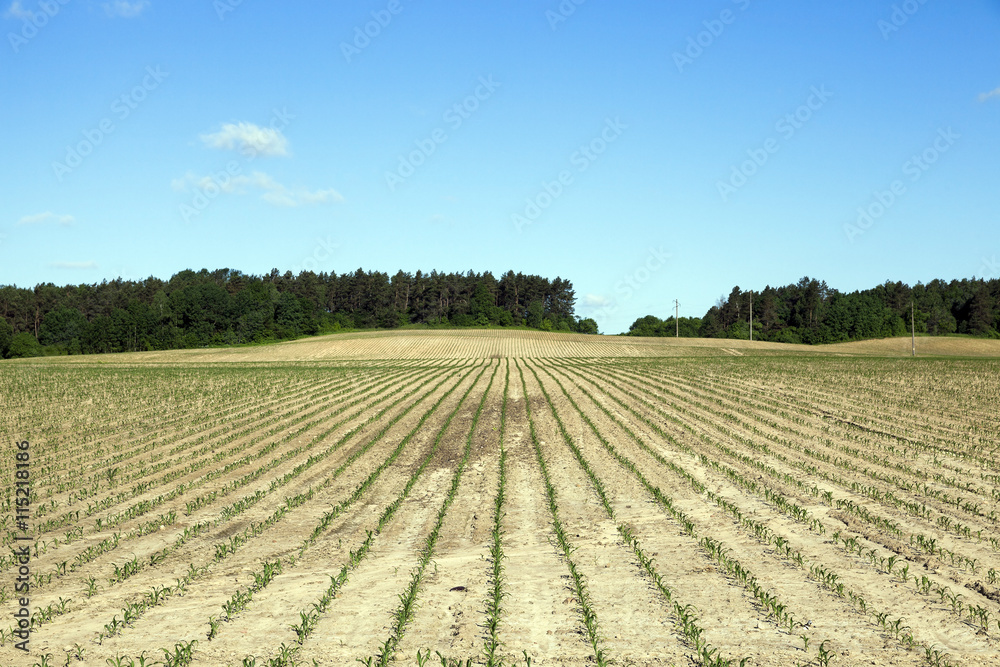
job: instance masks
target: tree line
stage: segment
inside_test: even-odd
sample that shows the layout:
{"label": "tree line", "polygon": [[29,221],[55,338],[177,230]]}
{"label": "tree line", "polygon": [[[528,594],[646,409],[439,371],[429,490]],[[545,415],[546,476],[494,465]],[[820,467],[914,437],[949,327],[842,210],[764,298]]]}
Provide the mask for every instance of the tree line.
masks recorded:
{"label": "tree line", "polygon": [[597,333],[596,321],[575,317],[575,294],[571,281],[507,271],[498,281],[491,273],[387,273],[361,270],[345,274],[303,272],[296,276],[274,270],[264,276],[251,275],[230,269],[182,271],[165,281],[154,277],[139,281],[117,280],[59,287],[51,283],[40,284],[31,289],[0,285],[0,356],[9,357],[174,349],[264,342],[350,329],[395,328],[412,324],[445,327],[490,326],[525,326],[543,330]]}
{"label": "tree line", "polygon": [[[753,339],[777,342],[819,344],[907,335],[910,331],[911,303],[915,332],[930,335],[966,334],[1000,339],[1000,280],[966,279],[949,281],[937,280],[911,287],[901,282],[888,282],[867,290],[843,293],[829,287],[826,282],[804,277],[798,283],[776,288],[768,286],[762,291],[743,291],[737,286],[700,318],[680,318],[680,336],[694,337],[748,339],[752,303]],[[631,325],[628,336],[672,336],[676,334],[676,323],[672,317],[665,320],[651,315],[638,319]]]}

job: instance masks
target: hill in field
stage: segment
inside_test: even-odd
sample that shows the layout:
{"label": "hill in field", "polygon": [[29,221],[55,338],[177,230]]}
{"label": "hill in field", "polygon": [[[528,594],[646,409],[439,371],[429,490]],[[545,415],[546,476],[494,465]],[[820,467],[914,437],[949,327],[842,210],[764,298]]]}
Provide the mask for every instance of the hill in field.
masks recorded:
{"label": "hill in field", "polygon": [[[556,358],[594,358],[791,355],[910,356],[910,337],[904,337],[817,346],[727,339],[625,337],[494,329],[460,329],[456,330],[415,330],[360,332],[313,337],[270,345],[259,346],[54,357],[29,360],[34,363],[58,360],[62,362],[117,363],[124,361],[163,363],[180,362],[284,362],[352,359]],[[1000,357],[1000,340],[953,337],[924,337],[917,340],[918,356]]]}

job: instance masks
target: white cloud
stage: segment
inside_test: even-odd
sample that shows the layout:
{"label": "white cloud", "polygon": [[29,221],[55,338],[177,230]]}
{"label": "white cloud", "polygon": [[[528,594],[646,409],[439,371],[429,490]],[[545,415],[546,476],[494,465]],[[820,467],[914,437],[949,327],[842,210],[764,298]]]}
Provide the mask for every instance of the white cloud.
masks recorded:
{"label": "white cloud", "polygon": [[109,17],[133,18],[139,15],[150,6],[149,0],[138,0],[131,2],[124,0],[115,0],[112,2],[107,2],[102,5]]}
{"label": "white cloud", "polygon": [[985,93],[979,95],[979,101],[984,102],[993,97],[1000,97],[1000,88],[995,89],[995,90]]}
{"label": "white cloud", "polygon": [[286,156],[288,143],[286,137],[278,130],[270,128],[263,128],[252,123],[241,122],[237,124],[228,123],[223,125],[219,132],[200,135],[201,140],[209,147],[226,150],[238,150],[245,155],[254,156],[258,155],[269,156]]}
{"label": "white cloud", "polygon": [[334,189],[330,188],[329,189],[312,191],[302,190],[298,191],[295,195],[300,203],[313,204],[331,202],[343,202],[343,196]]}
{"label": "white cloud", "polygon": [[4,15],[7,18],[12,18],[26,20],[30,20],[34,18],[34,12],[23,8],[19,0],[14,0]]}
{"label": "white cloud", "polygon": [[605,307],[613,304],[613,300],[601,295],[590,294],[586,294],[582,300],[585,307],[591,307],[596,308]]}
{"label": "white cloud", "polygon": [[20,219],[17,224],[22,225],[43,224],[51,222],[55,222],[62,226],[69,226],[75,222],[75,218],[70,215],[57,215],[49,211],[33,215],[25,216]]}
{"label": "white cloud", "polygon": [[55,268],[77,270],[91,270],[99,268],[97,262],[93,261],[78,262],[70,261],[58,261],[49,263],[50,267]]}
{"label": "white cloud", "polygon": [[269,175],[262,172],[254,172],[249,175],[239,175],[231,176],[226,179],[217,179],[211,176],[197,176],[190,172],[182,178],[173,180],[171,185],[174,190],[183,191],[193,188],[208,194],[217,191],[222,193],[243,195],[255,191],[261,192],[261,199],[274,205],[290,207],[295,207],[306,204],[316,204],[332,202],[342,202],[345,198],[333,188],[312,191],[302,188],[290,188],[276,181]]}
{"label": "white cloud", "polygon": [[188,172],[184,177],[172,179],[171,184],[172,189],[176,192],[182,192],[186,191],[193,180],[197,178],[192,172]]}

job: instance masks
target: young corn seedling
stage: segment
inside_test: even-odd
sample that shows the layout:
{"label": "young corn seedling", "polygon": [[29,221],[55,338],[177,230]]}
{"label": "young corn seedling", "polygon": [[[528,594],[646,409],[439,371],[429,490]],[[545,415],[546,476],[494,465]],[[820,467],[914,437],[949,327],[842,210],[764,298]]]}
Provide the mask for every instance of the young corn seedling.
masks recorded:
{"label": "young corn seedling", "polygon": [[498,660],[497,653],[500,645],[499,634],[502,601],[506,594],[504,571],[503,531],[502,524],[504,513],[506,484],[507,456],[504,442],[509,381],[509,364],[506,370],[505,383],[501,408],[499,434],[500,453],[497,492],[495,496],[489,560],[491,564],[491,570],[489,575],[490,595],[485,602],[487,619],[486,623],[488,635],[484,649],[487,667],[502,667],[502,659]]}
{"label": "young corn seedling", "polygon": [[33,667],[54,667],[54,665],[48,661],[54,656],[50,652],[41,656],[40,662],[36,662]]}
{"label": "young corn seedling", "polygon": [[85,654],[85,648],[78,643],[74,643],[72,651],[72,656],[78,661],[83,661]]}
{"label": "young corn seedling", "polygon": [[189,642],[180,642],[175,644],[172,652],[168,649],[160,649],[164,654],[163,667],[184,667],[191,664],[193,659],[194,648],[198,640],[192,640]]}
{"label": "young corn seedling", "polygon": [[826,647],[827,641],[823,641],[818,648],[817,659],[818,664],[822,667],[827,667],[832,659],[833,655]]}
{"label": "young corn seedling", "polygon": [[280,646],[278,656],[269,660],[268,667],[294,667],[295,663],[295,658],[300,648],[296,646],[289,646],[284,643]]}
{"label": "young corn seedling", "polygon": [[221,621],[217,617],[213,616],[209,619],[210,628],[207,634],[207,638],[210,642],[216,635],[221,624]]}

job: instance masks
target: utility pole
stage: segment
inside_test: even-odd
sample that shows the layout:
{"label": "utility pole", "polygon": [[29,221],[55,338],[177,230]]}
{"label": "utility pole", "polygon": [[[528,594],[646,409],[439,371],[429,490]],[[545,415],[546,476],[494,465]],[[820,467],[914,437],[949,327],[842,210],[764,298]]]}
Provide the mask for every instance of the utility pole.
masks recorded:
{"label": "utility pole", "polygon": [[911,356],[915,356],[915,336],[914,313],[914,303],[911,299]]}
{"label": "utility pole", "polygon": [[752,301],[753,293],[751,289],[750,294],[750,312],[749,317],[750,329],[750,333],[749,338],[752,343],[753,338],[752,336],[753,332],[752,327],[752,311],[753,299]]}
{"label": "utility pole", "polygon": [[676,330],[675,337],[679,339],[679,316],[678,318],[679,310],[679,301],[675,298],[675,324]]}

